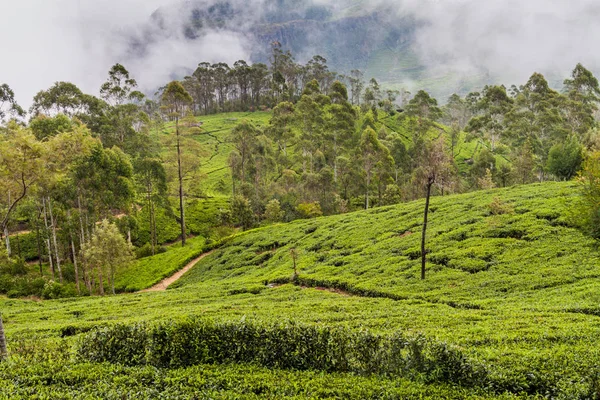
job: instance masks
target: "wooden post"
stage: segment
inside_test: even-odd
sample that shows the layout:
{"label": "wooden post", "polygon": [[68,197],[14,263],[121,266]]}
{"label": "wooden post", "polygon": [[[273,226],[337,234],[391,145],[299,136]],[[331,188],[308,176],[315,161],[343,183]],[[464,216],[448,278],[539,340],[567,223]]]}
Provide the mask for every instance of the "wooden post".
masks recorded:
{"label": "wooden post", "polygon": [[6,359],[8,355],[4,330],[2,318],[1,313],[0,316],[0,362]]}

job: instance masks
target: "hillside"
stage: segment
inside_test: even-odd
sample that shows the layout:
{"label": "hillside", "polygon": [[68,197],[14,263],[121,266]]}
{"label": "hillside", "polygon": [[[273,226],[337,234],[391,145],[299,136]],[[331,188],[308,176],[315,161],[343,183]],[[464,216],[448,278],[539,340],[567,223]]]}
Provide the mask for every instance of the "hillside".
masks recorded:
{"label": "hillside", "polygon": [[[598,299],[599,255],[594,242],[570,226],[569,214],[578,197],[576,183],[547,183],[432,198],[429,234],[427,280],[419,280],[419,243],[423,201],[418,201],[400,205],[261,228],[232,237],[165,292],[39,302],[0,299],[11,351],[26,358],[48,346],[60,346],[62,354],[69,354],[72,336],[106,324],[142,322],[179,321],[190,316],[235,322],[269,323],[286,321],[331,329],[367,330],[385,335],[400,331],[409,336],[419,334],[428,340],[447,343],[472,364],[484,366],[492,392],[481,388],[445,386],[446,379],[438,375],[406,376],[410,381],[376,376],[364,379],[353,375],[325,374],[338,389],[318,392],[327,384],[311,372],[293,373],[258,367],[204,366],[156,371],[145,367],[93,366],[72,361],[64,363],[47,353],[39,368],[73,382],[74,388],[63,387],[60,380],[12,382],[16,374],[31,374],[36,367],[15,361],[16,365],[0,364],[0,394],[18,393],[24,397],[29,390],[43,390],[54,394],[77,390],[91,394],[95,374],[101,374],[101,385],[121,394],[136,390],[151,398],[155,380],[170,393],[179,393],[175,381],[204,375],[203,382],[193,383],[187,390],[210,390],[216,396],[257,396],[255,378],[264,377],[263,395],[278,397],[286,390],[299,398],[336,396],[347,397],[376,397],[372,384],[391,396],[421,396],[433,398],[494,397],[505,391],[552,395],[557,398],[587,398],[595,389],[594,367],[599,361]],[[296,248],[299,279],[293,280],[291,248]],[[135,383],[132,389],[111,377],[114,372]],[[247,383],[225,384],[231,375],[241,374]],[[293,387],[277,383],[278,379],[288,380]],[[150,380],[138,380],[140,375],[153,376]],[[65,368],[75,368],[68,379]]]}
{"label": "hillside", "polygon": [[[453,93],[465,94],[488,83],[490,78],[483,74],[475,75],[458,71],[434,70],[417,56],[415,36],[418,29],[423,23],[411,15],[399,15],[397,8],[383,2],[376,5],[354,0],[340,2],[336,5],[309,1],[265,1],[258,7],[253,7],[251,3],[240,3],[229,1],[208,2],[195,0],[158,9],[153,15],[147,28],[149,33],[135,41],[136,47],[132,49],[131,54],[145,53],[142,49],[152,46],[154,40],[172,34],[171,29],[181,30],[188,41],[201,40],[207,32],[224,31],[240,34],[252,42],[249,57],[252,62],[269,63],[272,43],[279,42],[285,50],[290,50],[299,62],[305,62],[317,54],[326,58],[332,70],[348,75],[354,68],[363,71],[367,80],[374,77],[388,89],[425,89],[443,102]],[[174,21],[172,14],[179,15]]]}

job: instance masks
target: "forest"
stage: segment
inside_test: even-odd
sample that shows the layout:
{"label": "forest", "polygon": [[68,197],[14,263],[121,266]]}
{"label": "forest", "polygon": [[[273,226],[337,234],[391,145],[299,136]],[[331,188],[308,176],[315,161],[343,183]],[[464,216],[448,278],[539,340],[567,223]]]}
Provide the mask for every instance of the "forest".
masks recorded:
{"label": "forest", "polygon": [[[366,82],[358,69],[345,76],[329,70],[325,58],[316,55],[305,65],[296,64],[293,55],[274,42],[269,65],[247,63],[241,59],[232,65],[200,63],[192,75],[166,84],[150,98],[137,90],[138,84],[122,64],[113,65],[97,97],[84,93],[71,82],[59,82],[37,93],[28,112],[18,105],[8,84],[1,85],[0,207],[1,233],[5,246],[1,253],[0,293],[16,296],[34,295],[47,297],[115,293],[115,273],[138,259],[166,251],[164,246],[178,241],[184,246],[189,235],[216,242],[240,229],[396,204],[421,198],[551,180],[571,180],[578,175],[586,158],[593,160],[599,144],[596,126],[600,88],[594,74],[578,63],[559,92],[551,88],[543,75],[534,72],[525,84],[510,87],[491,85],[463,96],[454,94],[442,104],[422,89],[413,95],[407,91],[383,89],[374,78]],[[233,125],[228,134],[218,136],[204,123],[213,115]],[[214,147],[204,139],[215,139]]]}

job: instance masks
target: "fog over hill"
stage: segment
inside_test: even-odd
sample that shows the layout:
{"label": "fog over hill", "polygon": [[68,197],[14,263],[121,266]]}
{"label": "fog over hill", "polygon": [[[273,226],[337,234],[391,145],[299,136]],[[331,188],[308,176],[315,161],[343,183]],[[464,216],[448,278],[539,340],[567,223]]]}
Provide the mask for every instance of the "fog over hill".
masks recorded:
{"label": "fog over hill", "polygon": [[332,69],[343,72],[357,67],[393,87],[424,87],[442,98],[454,91],[465,92],[486,82],[523,83],[532,72],[539,71],[549,75],[551,81],[559,83],[578,61],[595,71],[600,71],[600,53],[593,50],[600,37],[600,26],[592,22],[600,17],[600,4],[592,0],[570,2],[559,0],[490,0],[483,2],[472,0],[376,0],[372,1],[350,0],[246,0],[192,0],[176,3],[165,0],[100,0],[92,2],[77,0],[30,0],[26,2],[4,1],[2,12],[5,22],[1,27],[3,61],[0,65],[0,82],[6,82],[16,91],[19,101],[27,106],[33,94],[59,80],[72,81],[88,92],[96,93],[112,63],[121,62],[132,72],[147,92],[173,78],[180,78],[201,61],[232,63],[239,59],[267,61],[269,44],[276,39],[296,55],[298,61],[305,61],[314,54],[321,54],[329,60]]}

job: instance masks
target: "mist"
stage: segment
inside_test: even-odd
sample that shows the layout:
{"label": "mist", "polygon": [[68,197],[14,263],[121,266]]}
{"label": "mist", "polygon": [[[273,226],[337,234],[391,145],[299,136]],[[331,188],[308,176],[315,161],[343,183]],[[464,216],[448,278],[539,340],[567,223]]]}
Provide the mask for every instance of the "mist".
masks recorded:
{"label": "mist", "polygon": [[[162,0],[97,0],[93,1],[71,0],[36,0],[14,1],[4,0],[1,8],[3,19],[0,29],[2,60],[0,64],[0,83],[8,83],[15,92],[18,101],[22,106],[29,107],[35,94],[50,87],[55,81],[70,81],[79,86],[84,92],[97,95],[100,85],[106,80],[108,70],[116,63],[122,63],[138,82],[141,90],[149,93],[172,79],[181,77],[201,61],[215,62],[220,61],[231,62],[248,57],[251,45],[244,36],[237,32],[208,30],[204,36],[195,40],[186,38],[181,29],[181,22],[184,17],[178,6],[168,17],[168,27],[159,29],[151,23],[151,16],[160,6],[172,6],[174,1]],[[141,49],[135,43],[152,39],[150,44]]]}
{"label": "mist", "polygon": [[[2,5],[3,22],[0,26],[2,58],[0,65],[0,83],[8,83],[14,90],[21,105],[28,107],[34,94],[61,80],[74,82],[85,92],[96,94],[110,67],[118,62],[126,66],[145,92],[149,93],[171,79],[183,77],[200,61],[232,63],[239,59],[249,59],[256,44],[246,32],[270,8],[266,0],[233,1],[235,16],[226,26],[219,29],[207,28],[202,36],[195,39],[186,38],[181,27],[189,16],[189,2],[177,2],[166,0],[55,0],[51,2],[42,0],[4,1]],[[522,84],[535,70],[546,74],[559,83],[579,61],[594,71],[600,71],[600,52],[593,51],[600,40],[600,25],[594,23],[600,16],[600,4],[593,0],[570,2],[559,0],[488,0],[484,2],[473,0],[377,0],[362,2],[362,6],[375,11],[385,7],[390,18],[413,17],[418,23],[412,48],[431,76],[485,74],[494,82]],[[306,0],[301,4],[326,6],[333,14],[342,13],[354,3],[328,0]],[[152,21],[152,14],[161,6],[164,11],[160,27]],[[319,43],[313,43],[307,48],[319,52]],[[203,0],[203,4],[209,5],[215,1]]]}
{"label": "mist", "polygon": [[414,46],[422,62],[428,67],[468,73],[483,72],[506,83],[523,83],[535,71],[565,78],[578,62],[595,71],[600,71],[600,53],[594,50],[600,38],[600,26],[596,22],[600,16],[600,3],[593,0],[566,1],[558,0],[488,0],[484,2],[472,0],[424,1],[406,0],[397,11],[399,16],[411,12],[424,24],[417,31],[417,40]]}

